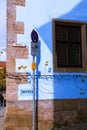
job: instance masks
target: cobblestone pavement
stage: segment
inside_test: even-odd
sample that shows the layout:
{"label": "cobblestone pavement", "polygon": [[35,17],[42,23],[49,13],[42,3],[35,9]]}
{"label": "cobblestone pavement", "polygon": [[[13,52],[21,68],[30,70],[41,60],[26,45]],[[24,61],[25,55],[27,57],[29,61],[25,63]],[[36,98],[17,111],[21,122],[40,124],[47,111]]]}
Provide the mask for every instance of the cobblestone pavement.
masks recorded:
{"label": "cobblestone pavement", "polygon": [[5,113],[5,107],[3,106],[2,108],[0,105],[0,130],[3,130],[4,119]]}

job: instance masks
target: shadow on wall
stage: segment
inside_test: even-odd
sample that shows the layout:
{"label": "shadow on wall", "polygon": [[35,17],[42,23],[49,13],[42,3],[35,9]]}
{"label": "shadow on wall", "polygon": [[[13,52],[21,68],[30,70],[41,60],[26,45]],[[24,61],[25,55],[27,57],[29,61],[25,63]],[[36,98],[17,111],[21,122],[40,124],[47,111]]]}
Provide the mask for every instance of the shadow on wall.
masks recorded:
{"label": "shadow on wall", "polygon": [[[86,87],[87,82],[87,78],[84,79],[85,82],[82,82],[82,76],[80,75],[76,76],[68,76],[66,73],[65,76],[60,73],[60,76],[57,72],[56,75],[58,74],[59,76],[55,77],[53,82],[54,82],[54,113],[54,125],[57,124],[60,120],[60,122],[64,120],[64,119],[67,120],[69,121],[70,118],[74,119],[74,109],[76,109],[78,107],[77,98],[87,98],[87,85]],[[69,12],[67,14],[63,15],[60,17],[57,18],[61,19],[76,20],[83,21],[87,21],[87,0],[82,0],[80,3]],[[51,52],[52,52],[52,21],[50,21],[50,22],[46,24],[39,28],[38,27],[38,32],[39,34],[42,38]],[[64,115],[70,117],[65,119]],[[66,111],[65,113],[63,112],[62,114],[61,110]],[[72,113],[70,115],[70,113],[72,109]],[[74,106],[72,105],[74,102]],[[59,99],[61,100],[56,100]]]}
{"label": "shadow on wall", "polygon": [[[86,14],[87,10],[87,0],[82,0],[81,2],[68,13],[64,15],[61,15],[63,16],[57,18],[61,19],[76,20],[87,21],[87,12]],[[49,22],[37,29],[39,34],[42,38],[48,47],[51,52],[52,52],[52,21]]]}
{"label": "shadow on wall", "polygon": [[83,21],[87,21],[87,12],[86,14],[87,10],[87,1],[86,0],[82,0],[79,4],[68,13],[60,17],[60,18],[67,19],[76,20]]}
{"label": "shadow on wall", "polygon": [[39,66],[41,58],[41,52],[40,47],[41,49],[40,45],[41,47],[41,42],[39,40],[38,45],[38,56],[36,58],[36,65],[37,63],[36,70],[36,98],[38,101],[38,84],[39,76],[41,75],[41,71],[39,71]]}
{"label": "shadow on wall", "polygon": [[[79,93],[79,90],[76,88],[78,88],[77,86],[81,86],[78,81],[79,81],[79,78],[76,77],[72,78],[73,76],[70,77],[70,80],[68,80],[68,77],[64,78],[60,78],[64,76],[59,77],[61,76],[57,77],[57,78],[58,79],[54,78],[54,97],[55,99],[59,98],[57,99],[62,98],[62,99],[67,98],[77,98],[81,97]],[[81,2],[68,13],[60,17],[59,18],[59,19],[63,19],[74,20],[87,21],[87,0],[82,0]],[[40,28],[38,28],[38,32],[39,34],[42,38],[48,47],[51,52],[52,52],[52,21],[50,21],[50,22],[44,25]],[[74,83],[74,79],[76,81],[78,85],[76,86],[75,81]],[[72,92],[72,95],[69,93]],[[86,97],[87,95],[83,96]],[[57,95],[55,93],[56,91]],[[74,93],[73,91],[74,89]],[[75,93],[76,91],[76,95]],[[57,73],[56,74],[57,76]]]}
{"label": "shadow on wall", "polygon": [[38,56],[36,58],[36,65],[37,63],[36,70],[36,118],[37,122],[36,125],[36,129],[38,130],[38,98],[39,94],[38,96],[38,88],[39,90],[38,86],[39,87],[38,83],[39,81],[39,77],[41,74],[40,70],[39,72],[39,67],[41,56],[41,52],[40,47],[41,49],[40,45],[41,47],[41,42],[39,40],[38,45]]}

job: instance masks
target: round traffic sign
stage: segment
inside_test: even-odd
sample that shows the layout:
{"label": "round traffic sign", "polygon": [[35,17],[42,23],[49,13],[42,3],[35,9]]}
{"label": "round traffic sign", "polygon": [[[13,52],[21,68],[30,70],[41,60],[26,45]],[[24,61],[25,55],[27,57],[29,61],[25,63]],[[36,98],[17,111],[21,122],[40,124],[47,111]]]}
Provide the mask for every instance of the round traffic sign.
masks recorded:
{"label": "round traffic sign", "polygon": [[38,41],[38,33],[33,29],[31,33],[31,38],[32,42],[33,42],[37,43]]}

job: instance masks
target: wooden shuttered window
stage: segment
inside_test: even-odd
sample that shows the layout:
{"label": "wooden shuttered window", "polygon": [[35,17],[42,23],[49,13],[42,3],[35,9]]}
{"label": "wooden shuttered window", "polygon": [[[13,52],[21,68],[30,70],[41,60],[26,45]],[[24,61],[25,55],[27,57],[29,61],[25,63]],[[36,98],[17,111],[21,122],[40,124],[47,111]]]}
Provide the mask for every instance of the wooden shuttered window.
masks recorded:
{"label": "wooden shuttered window", "polygon": [[76,25],[72,24],[66,24],[56,23],[55,26],[55,46],[57,58],[57,67],[63,67],[65,68],[70,67],[68,68],[72,67],[74,68],[75,66],[75,68],[83,66],[82,65],[82,58],[81,43],[82,45],[81,40],[81,26]]}
{"label": "wooden shuttered window", "polygon": [[58,19],[53,19],[52,24],[53,44],[53,71],[56,72],[87,72],[87,22],[79,21],[70,20]]}

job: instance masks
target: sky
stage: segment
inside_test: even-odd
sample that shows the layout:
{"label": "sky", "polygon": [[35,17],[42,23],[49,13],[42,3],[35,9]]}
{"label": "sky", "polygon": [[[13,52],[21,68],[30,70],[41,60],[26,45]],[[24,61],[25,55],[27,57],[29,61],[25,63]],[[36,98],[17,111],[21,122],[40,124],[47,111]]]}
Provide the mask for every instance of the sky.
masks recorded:
{"label": "sky", "polygon": [[2,0],[0,4],[0,61],[5,61],[6,59],[6,0]]}
{"label": "sky", "polygon": [[0,4],[0,49],[2,49],[6,48],[6,0],[2,0]]}

